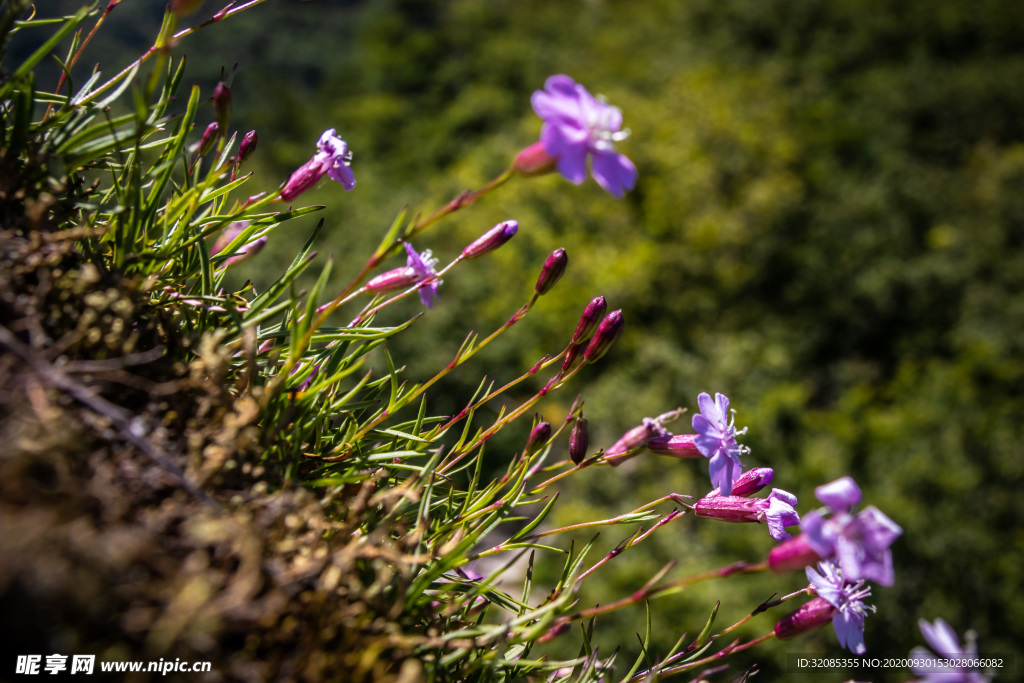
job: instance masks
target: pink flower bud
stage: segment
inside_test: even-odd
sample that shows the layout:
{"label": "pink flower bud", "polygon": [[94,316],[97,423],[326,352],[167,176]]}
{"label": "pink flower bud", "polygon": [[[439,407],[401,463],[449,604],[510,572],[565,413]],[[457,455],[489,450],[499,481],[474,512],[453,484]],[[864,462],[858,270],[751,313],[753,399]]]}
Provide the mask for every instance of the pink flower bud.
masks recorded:
{"label": "pink flower bud", "polygon": [[607,306],[604,296],[598,296],[589,302],[586,306],[572,338],[572,343],[580,343],[589,340],[597,326],[600,320],[605,314]]}
{"label": "pink flower bud", "polygon": [[549,291],[563,275],[567,265],[568,259],[566,252],[562,247],[552,252],[547,258],[536,283],[535,288],[538,294],[542,295]]}
{"label": "pink flower bud", "polygon": [[213,102],[215,117],[221,129],[227,130],[231,112],[231,94],[227,85],[223,82],[218,82],[213,93]]}
{"label": "pink flower bud", "polygon": [[557,158],[547,152],[542,142],[538,141],[524,149],[517,155],[513,164],[513,169],[522,176],[538,176],[553,172],[556,168]]}
{"label": "pink flower bud", "polygon": [[[744,473],[734,482],[731,495],[734,496],[746,497],[758,492],[772,482],[774,473],[772,468],[754,468]],[[706,499],[720,495],[720,489],[716,488],[705,496]]]}
{"label": "pink flower bud", "polygon": [[255,150],[258,142],[258,137],[255,130],[251,130],[243,136],[239,150],[239,162],[241,163],[246,161],[252,154]]}
{"label": "pink flower bud", "polygon": [[220,134],[220,127],[217,122],[213,122],[208,125],[203,134],[200,143],[198,152],[200,156],[207,154],[213,147]]}
{"label": "pink flower bud", "polygon": [[824,558],[809,545],[805,533],[783,542],[776,546],[770,551],[768,561],[770,569],[774,572],[779,573],[803,569],[807,566],[815,564]]}
{"label": "pink flower bud", "polygon": [[461,255],[466,259],[474,259],[484,255],[500,247],[512,238],[518,230],[518,222],[514,220],[508,220],[499,223],[464,249]]}
{"label": "pink flower bud", "polygon": [[599,325],[596,334],[584,352],[584,356],[587,362],[592,363],[600,359],[611,347],[621,334],[624,324],[624,318],[621,310],[616,310],[606,316]]}
{"label": "pink flower bud", "polygon": [[529,436],[524,452],[531,452],[534,448],[547,442],[552,432],[551,426],[547,421],[543,421],[535,425]]}
{"label": "pink flower bud", "polygon": [[563,361],[562,368],[562,374],[569,372],[574,367],[575,367],[582,358],[586,347],[585,343],[579,343],[570,346]]}
{"label": "pink flower bud", "polygon": [[570,436],[569,448],[570,456],[575,465],[579,465],[585,457],[589,446],[588,425],[587,420],[583,417],[579,415],[575,420]]}
{"label": "pink flower bud", "polygon": [[656,436],[648,441],[647,447],[650,452],[661,455],[665,455],[678,458],[703,458],[695,443],[696,434],[684,434],[682,435],[674,435]]}
{"label": "pink flower bud", "polygon": [[792,613],[780,620],[776,625],[774,630],[777,638],[781,640],[787,640],[802,634],[822,627],[830,623],[838,609],[822,598],[818,597],[806,603]]}

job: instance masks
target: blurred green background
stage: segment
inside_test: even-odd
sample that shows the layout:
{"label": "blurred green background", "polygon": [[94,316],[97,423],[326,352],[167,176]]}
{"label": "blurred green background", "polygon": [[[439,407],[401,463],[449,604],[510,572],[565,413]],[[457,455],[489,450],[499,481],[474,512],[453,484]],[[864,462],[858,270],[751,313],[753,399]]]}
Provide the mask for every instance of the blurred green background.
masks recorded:
{"label": "blurred green background", "polygon": [[[234,127],[259,131],[251,191],[273,189],[311,155],[320,132],[335,127],[354,152],[355,192],[326,181],[295,203],[327,204],[318,251],[335,256],[338,287],[357,271],[403,204],[427,212],[497,175],[540,131],[528,99],[549,75],[564,72],[621,108],[633,136],[618,147],[639,167],[639,185],[619,202],[589,181],[579,188],[556,176],[516,180],[416,239],[445,263],[478,234],[506,217],[520,221],[520,234],[492,257],[463,265],[446,277],[441,300],[393,352],[411,380],[426,379],[451,358],[468,329],[490,332],[528,298],[546,253],[565,246],[571,261],[565,279],[511,332],[445,383],[428,410],[451,414],[464,404],[485,374],[502,384],[564,346],[585,303],[600,293],[625,314],[627,330],[608,356],[538,408],[551,421],[562,419],[578,390],[585,401],[593,448],[606,447],[642,419],[682,405],[694,410],[698,392],[725,392],[749,432],[746,465],[775,467],[775,485],[800,495],[802,512],[814,508],[813,487],[848,473],[859,482],[866,497],[906,530],[894,546],[897,580],[892,588],[876,587],[865,639],[871,656],[904,656],[923,641],[915,622],[943,617],[959,632],[976,630],[982,655],[1021,656],[1024,639],[1024,457],[1024,3],[1008,0],[704,0],[676,1],[412,0],[351,2],[269,0],[265,5],[187,39],[177,49],[206,95],[233,65]],[[670,558],[680,562],[670,577],[764,556],[773,543],[762,526],[716,524],[685,516],[589,578],[582,604],[605,603],[633,591]],[[591,468],[565,485],[554,521],[570,523],[618,514],[667,493],[702,494],[708,487],[706,463],[646,455],[616,469]],[[664,652],[682,632],[698,633],[714,600],[722,600],[719,625],[729,625],[774,592],[788,593],[806,584],[795,575],[729,578],[653,604],[654,653]],[[112,14],[85,62],[119,69],[152,43],[163,3],[125,0]],[[784,676],[786,653],[842,653],[828,628],[799,640],[768,645],[737,657],[737,666],[758,662],[765,680]],[[287,264],[309,232],[288,224],[258,257],[237,270],[260,288]],[[598,620],[598,641],[605,654],[621,643],[623,672],[635,656],[645,617],[639,608]],[[908,670],[813,673],[814,680],[907,680]],[[498,468],[525,440],[529,423],[488,446]],[[755,619],[744,636],[765,633],[785,608]],[[598,549],[609,549],[633,529],[605,530]],[[380,318],[394,323],[420,308],[413,302]],[[79,3],[62,0],[38,8],[53,15]],[[511,406],[539,388],[541,380],[506,398]],[[221,5],[209,2],[190,22],[205,19]],[[574,653],[578,633],[556,643]],[[996,677],[1014,681],[1023,662]],[[557,559],[537,574],[549,577],[560,569]]]}

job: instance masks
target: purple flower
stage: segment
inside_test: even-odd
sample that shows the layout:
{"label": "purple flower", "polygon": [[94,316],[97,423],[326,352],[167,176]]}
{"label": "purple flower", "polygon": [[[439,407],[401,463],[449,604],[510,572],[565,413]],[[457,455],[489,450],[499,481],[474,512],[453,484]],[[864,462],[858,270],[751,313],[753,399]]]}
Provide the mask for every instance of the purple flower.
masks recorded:
{"label": "purple flower", "polygon": [[734,416],[729,416],[729,398],[717,392],[713,401],[708,393],[701,393],[698,398],[700,413],[693,416],[692,421],[693,428],[698,434],[695,443],[702,455],[709,459],[709,468],[712,485],[720,489],[721,495],[731,495],[732,485],[739,477],[742,471],[742,463],[738,457],[750,450],[738,444],[735,437],[746,433],[746,429],[736,430]]}
{"label": "purple flower", "polygon": [[317,144],[317,152],[312,158],[292,174],[281,190],[281,200],[290,201],[313,186],[326,174],[332,179],[342,184],[345,190],[352,190],[355,186],[354,175],[350,168],[351,156],[346,142],[335,134],[335,129],[328,129],[322,135]]}
{"label": "purple flower", "polygon": [[815,496],[834,512],[847,512],[861,500],[861,491],[853,479],[847,475],[832,482],[820,486],[815,489]]}
{"label": "purple flower", "polygon": [[769,528],[769,533],[774,540],[779,541],[791,538],[791,534],[785,531],[785,527],[794,526],[800,524],[800,518],[794,507],[799,503],[796,496],[783,490],[774,488],[765,500],[768,504],[764,516]]}
{"label": "purple flower", "polygon": [[849,510],[860,498],[860,490],[850,477],[843,478],[817,488],[815,492],[817,497],[831,509],[832,515],[828,518],[816,511],[805,514],[801,527],[808,544],[823,558],[835,555],[846,577],[851,580],[870,579],[882,585],[892,585],[894,578],[892,555],[889,547],[902,533],[902,528],[872,505],[855,515],[850,514]]}
{"label": "purple flower", "polygon": [[436,279],[436,274],[434,267],[437,263],[437,259],[431,258],[431,250],[426,250],[419,254],[407,241],[405,247],[407,254],[407,269],[416,273],[417,281],[421,283],[419,292],[421,301],[427,308],[431,308],[435,300],[439,301],[437,290],[440,281]]}
{"label": "purple flower", "polygon": [[591,157],[591,174],[601,187],[616,197],[620,197],[635,185],[637,174],[634,164],[626,157],[614,151],[614,143],[628,136],[628,131],[622,131],[622,116],[620,110],[591,95],[584,87],[566,75],[555,75],[547,79],[544,90],[534,91],[531,100],[533,109],[544,121],[541,132],[541,142],[546,152],[556,159],[557,171],[575,185],[581,184],[586,177],[587,157]]}
{"label": "purple flower", "polygon": [[[923,619],[919,620],[919,627],[927,642],[933,649],[935,654],[922,647],[914,648],[910,654],[911,658],[919,660],[950,659],[977,659],[977,649],[973,638],[968,634],[965,645],[961,650],[956,634],[948,624],[940,618],[931,625]],[[986,683],[993,677],[967,668],[937,664],[933,666],[910,666],[916,676],[924,676],[918,683]]]}
{"label": "purple flower", "polygon": [[419,284],[421,288],[419,292],[422,303],[431,309],[435,299],[439,300],[437,289],[440,282],[436,277],[434,267],[437,263],[437,259],[432,258],[430,249],[418,254],[409,242],[404,242],[407,253],[407,266],[387,271],[371,279],[365,286],[366,291],[377,293],[382,293],[404,289]]}
{"label": "purple flower", "polygon": [[871,591],[862,580],[851,583],[845,579],[840,568],[831,562],[820,562],[818,566],[820,574],[810,567],[806,567],[806,576],[820,598],[824,599],[837,610],[832,621],[837,638],[842,646],[856,654],[863,655],[866,650],[863,637],[864,623],[868,610],[874,611],[874,608],[863,604],[862,599],[871,596]]}

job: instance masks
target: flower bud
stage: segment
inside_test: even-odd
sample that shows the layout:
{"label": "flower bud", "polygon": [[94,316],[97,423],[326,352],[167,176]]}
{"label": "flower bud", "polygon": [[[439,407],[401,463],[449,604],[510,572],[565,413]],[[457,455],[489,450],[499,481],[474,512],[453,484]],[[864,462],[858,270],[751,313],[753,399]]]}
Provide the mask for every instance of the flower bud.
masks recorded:
{"label": "flower bud", "polygon": [[623,315],[621,310],[616,310],[606,316],[599,325],[596,334],[584,352],[584,356],[587,362],[592,363],[601,358],[610,348],[621,334],[624,323]]}
{"label": "flower bud", "polygon": [[565,374],[575,367],[582,358],[586,347],[585,343],[579,343],[570,346],[563,361],[562,368],[562,373]]}
{"label": "flower bud", "polygon": [[550,437],[552,430],[551,426],[547,421],[543,421],[535,425],[529,436],[524,452],[529,453],[537,446],[547,442]]}
{"label": "flower bud", "polygon": [[223,82],[218,82],[213,93],[213,102],[215,117],[221,129],[227,130],[231,112],[231,94],[227,85]]}
{"label": "flower bud", "polygon": [[817,597],[803,605],[797,610],[780,620],[775,626],[775,636],[781,640],[787,640],[807,632],[817,629],[830,623],[838,610],[823,598]]}
{"label": "flower bud", "polygon": [[697,517],[733,523],[759,522],[764,513],[766,506],[764,499],[757,499],[734,496],[716,496],[699,499],[693,508]]}
{"label": "flower bud", "polygon": [[552,172],[556,169],[557,158],[548,153],[542,142],[538,141],[524,149],[518,154],[513,163],[513,170],[521,175],[528,176],[535,176],[542,175]]}
{"label": "flower bud", "polygon": [[[771,468],[754,468],[743,473],[733,484],[731,496],[748,497],[758,492],[772,482],[774,473]],[[716,488],[706,495],[705,498],[711,498],[720,495],[720,489]]]}
{"label": "flower bud", "polygon": [[648,441],[647,447],[650,452],[661,455],[665,455],[678,458],[703,458],[695,443],[698,434],[684,434],[682,435],[667,435],[654,437]]}
{"label": "flower bud", "polygon": [[255,130],[251,130],[244,135],[239,148],[239,163],[245,162],[252,154],[255,150],[258,142],[258,137]]}
{"label": "flower bud", "polygon": [[220,134],[220,126],[215,122],[213,122],[208,125],[203,134],[200,143],[198,152],[200,156],[207,154],[213,147]]}
{"label": "flower bud", "polygon": [[572,343],[580,343],[589,340],[597,326],[600,320],[605,314],[607,306],[604,296],[598,296],[588,303],[583,313],[572,338]]}
{"label": "flower bud", "polygon": [[484,255],[500,247],[512,238],[518,230],[518,222],[514,220],[508,220],[499,223],[464,249],[461,256],[466,259],[474,259]]}
{"label": "flower bud", "polygon": [[769,567],[773,572],[780,573],[802,569],[807,566],[812,565],[824,558],[808,544],[806,533],[783,542],[776,546],[770,551],[768,561]]}
{"label": "flower bud", "polygon": [[570,456],[575,465],[579,465],[586,455],[589,446],[588,425],[587,421],[584,417],[580,416],[575,419],[570,436],[569,447]]}
{"label": "flower bud", "polygon": [[538,294],[543,295],[551,289],[563,275],[567,264],[568,258],[566,252],[562,247],[552,252],[547,258],[536,283],[535,288]]}

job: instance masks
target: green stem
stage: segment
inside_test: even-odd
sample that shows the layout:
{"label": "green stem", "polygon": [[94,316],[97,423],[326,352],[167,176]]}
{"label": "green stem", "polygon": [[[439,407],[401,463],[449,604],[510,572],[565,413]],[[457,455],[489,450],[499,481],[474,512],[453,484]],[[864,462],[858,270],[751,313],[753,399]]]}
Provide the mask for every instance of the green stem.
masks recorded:
{"label": "green stem", "polygon": [[509,167],[500,175],[492,180],[476,191],[468,191],[464,192],[427,218],[414,225],[407,234],[406,239],[411,238],[442,218],[458,210],[468,206],[491,191],[503,185],[515,175],[514,167]]}

